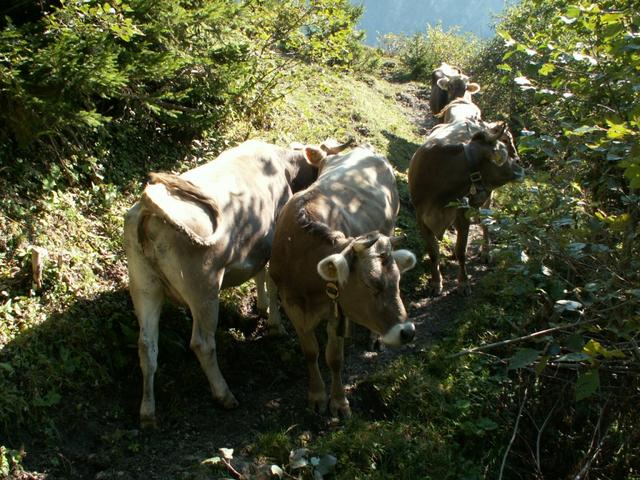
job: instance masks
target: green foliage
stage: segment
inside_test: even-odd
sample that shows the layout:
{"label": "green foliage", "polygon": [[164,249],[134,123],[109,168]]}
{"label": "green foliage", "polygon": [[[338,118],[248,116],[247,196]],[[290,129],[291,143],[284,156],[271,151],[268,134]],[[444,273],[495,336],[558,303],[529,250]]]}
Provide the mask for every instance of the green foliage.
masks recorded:
{"label": "green foliage", "polygon": [[[51,9],[32,21],[18,25],[8,17],[7,24],[0,32],[0,149],[3,167],[16,178],[23,176],[34,165],[38,171],[47,171],[54,163],[64,171],[66,183],[92,180],[92,173],[104,167],[91,159],[104,157],[104,152],[120,148],[123,134],[146,138],[153,137],[164,143],[184,142],[206,134],[218,139],[233,121],[246,120],[259,123],[276,99],[289,90],[279,87],[283,83],[295,84],[291,68],[292,61],[300,59],[345,67],[369,62],[354,26],[362,10],[343,0],[236,2],[228,0],[217,0],[209,2],[181,1],[114,0],[110,3],[69,1]],[[130,167],[117,155],[105,168],[116,170]],[[23,167],[16,168],[5,161],[17,157],[30,159]]]}
{"label": "green foliage", "polygon": [[23,471],[21,463],[24,456],[24,451],[19,451],[7,448],[3,445],[0,445],[0,478],[18,478]]}
{"label": "green foliage", "polygon": [[403,76],[410,79],[428,81],[430,80],[431,72],[443,62],[457,66],[467,73],[474,71],[474,63],[482,46],[482,42],[471,34],[460,34],[458,28],[451,28],[445,31],[440,23],[434,26],[428,24],[425,33],[417,33],[408,37],[403,35],[387,34],[381,38],[381,47],[386,53],[399,56],[402,60],[404,69]]}

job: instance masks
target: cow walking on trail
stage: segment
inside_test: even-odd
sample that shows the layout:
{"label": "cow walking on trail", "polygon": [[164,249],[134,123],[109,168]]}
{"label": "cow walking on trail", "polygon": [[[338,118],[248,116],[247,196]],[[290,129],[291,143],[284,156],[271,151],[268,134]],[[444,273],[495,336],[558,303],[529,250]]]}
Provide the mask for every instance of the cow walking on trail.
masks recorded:
{"label": "cow walking on trail", "polygon": [[[257,275],[270,282],[264,271],[271,250],[276,218],[288,199],[296,192],[310,185],[317,177],[317,167],[326,155],[339,152],[344,146],[308,146],[295,151],[258,141],[248,141],[224,152],[215,160],[177,176],[170,174],[153,174],[139,202],[130,209],[125,218],[124,242],[128,263],[131,294],[140,329],[138,345],[143,384],[140,418],[142,426],[155,425],[154,375],[157,368],[159,317],[165,296],[189,307],[193,318],[193,324],[190,346],[195,353],[209,381],[214,398],[225,408],[234,408],[237,403],[218,367],[216,352],[215,335],[218,320],[219,290],[238,285]],[[275,289],[270,290],[269,322],[272,329],[280,327]],[[265,297],[264,288],[258,288],[259,297]],[[259,305],[267,305],[265,298],[259,298]]]}
{"label": "cow walking on trail", "polygon": [[277,222],[270,264],[270,272],[278,288],[282,304],[299,337],[310,376],[309,407],[320,412],[326,410],[327,396],[318,365],[319,347],[315,331],[322,320],[327,320],[327,341],[325,356],[332,378],[329,407],[332,413],[347,416],[350,412],[341,377],[343,354],[345,316],[381,336],[382,343],[395,346],[410,342],[415,334],[414,324],[407,321],[407,313],[400,297],[399,282],[401,273],[415,266],[415,256],[407,250],[393,250],[399,239],[392,236],[399,204],[394,174],[388,161],[368,148],[359,147],[345,155],[328,156],[321,162],[318,180],[307,189],[294,195],[284,208]]}
{"label": "cow walking on trail", "polygon": [[[463,99],[471,103],[471,96],[480,90],[480,86],[476,83],[471,82],[468,76],[462,73],[459,68],[451,66],[446,63],[443,63],[432,72],[431,83],[430,102],[430,107],[432,114],[439,118],[442,111],[450,102],[456,99]],[[448,120],[444,119],[445,123]]]}
{"label": "cow walking on trail", "polygon": [[[466,250],[470,223],[464,203],[476,208],[488,204],[492,190],[512,181],[521,181],[524,177],[524,169],[518,164],[519,158],[511,135],[504,123],[490,123],[465,120],[454,123],[438,125],[430,133],[425,143],[416,151],[411,160],[408,172],[408,178],[411,200],[415,208],[417,221],[425,241],[431,264],[430,290],[436,296],[442,292],[442,278],[439,265],[439,243],[448,227],[454,224],[457,233],[455,249],[455,256],[459,263],[458,286],[461,293],[466,295],[470,293],[465,265]],[[488,232],[485,230],[485,248],[488,249]]]}

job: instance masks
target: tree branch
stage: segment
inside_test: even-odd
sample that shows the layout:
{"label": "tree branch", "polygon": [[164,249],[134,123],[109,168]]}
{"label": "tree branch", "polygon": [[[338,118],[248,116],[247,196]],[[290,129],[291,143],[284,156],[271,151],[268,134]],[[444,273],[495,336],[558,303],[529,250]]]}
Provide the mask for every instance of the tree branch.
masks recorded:
{"label": "tree branch", "polygon": [[523,336],[489,344],[464,350],[448,356],[447,358],[453,358],[486,350],[493,348],[527,340],[552,333],[557,331],[566,329],[595,322],[600,319],[595,319],[580,321],[569,324],[565,324],[547,329],[536,332]]}
{"label": "tree branch", "polygon": [[528,386],[524,392],[523,398],[521,402],[517,418],[514,427],[513,433],[509,443],[503,457],[498,479],[498,480],[502,480],[507,458],[510,450],[516,437],[520,421],[527,398],[528,394]]}

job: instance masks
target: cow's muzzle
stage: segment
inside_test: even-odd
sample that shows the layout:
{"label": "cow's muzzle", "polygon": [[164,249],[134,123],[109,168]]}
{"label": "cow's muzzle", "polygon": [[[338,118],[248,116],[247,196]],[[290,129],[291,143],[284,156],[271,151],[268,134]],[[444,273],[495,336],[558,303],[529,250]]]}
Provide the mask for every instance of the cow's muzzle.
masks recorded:
{"label": "cow's muzzle", "polygon": [[384,344],[390,346],[399,346],[411,342],[415,336],[415,326],[412,322],[395,324],[381,339]]}
{"label": "cow's muzzle", "polygon": [[513,177],[514,181],[519,182],[520,182],[524,181],[525,175],[525,169],[519,165],[518,164],[514,164],[512,168]]}

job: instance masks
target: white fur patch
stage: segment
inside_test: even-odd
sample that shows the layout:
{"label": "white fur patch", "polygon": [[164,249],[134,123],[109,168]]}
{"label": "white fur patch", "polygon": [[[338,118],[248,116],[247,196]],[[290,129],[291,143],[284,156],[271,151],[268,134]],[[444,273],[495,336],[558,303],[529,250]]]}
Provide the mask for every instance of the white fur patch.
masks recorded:
{"label": "white fur patch", "polygon": [[320,276],[327,281],[338,282],[338,284],[343,285],[348,279],[350,269],[347,261],[344,255],[339,253],[330,255],[319,262],[317,266],[317,270]]}
{"label": "white fur patch", "polygon": [[396,250],[392,252],[393,257],[401,273],[409,270],[415,266],[417,261],[415,255],[408,250],[402,249],[400,250]]}
{"label": "white fur patch", "polygon": [[393,326],[381,339],[384,344],[390,346],[399,346],[403,344],[401,337],[401,333],[404,329],[415,332],[415,325],[410,322],[407,323],[400,323]]}

